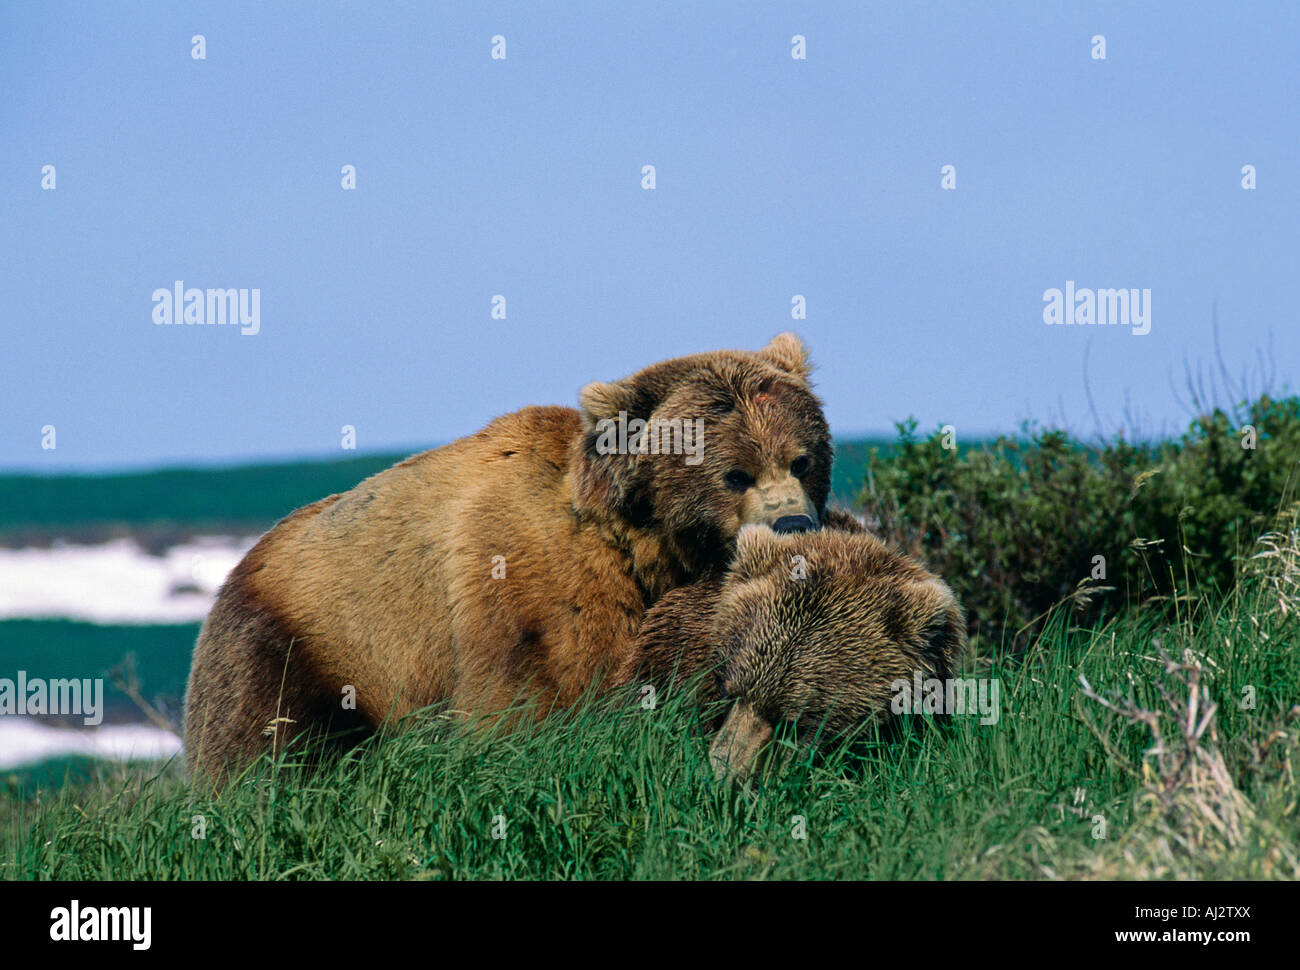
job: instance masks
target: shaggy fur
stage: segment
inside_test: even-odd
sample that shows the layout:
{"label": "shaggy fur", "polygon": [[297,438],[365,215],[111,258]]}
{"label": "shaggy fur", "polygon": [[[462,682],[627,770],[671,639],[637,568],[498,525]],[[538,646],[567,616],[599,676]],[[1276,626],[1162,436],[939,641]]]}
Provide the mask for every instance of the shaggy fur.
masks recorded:
{"label": "shaggy fur", "polygon": [[[493,715],[527,694],[540,710],[569,706],[596,682],[625,683],[639,664],[636,639],[645,610],[671,589],[724,573],[742,525],[801,514],[818,523],[828,498],[832,446],[820,403],[809,386],[806,350],[793,334],[782,334],[759,352],[723,351],[665,361],[618,382],[589,384],[580,394],[581,410],[537,406],[501,417],[476,434],[406,460],[344,492],[295,511],[264,536],[230,575],[198,638],[186,697],[185,746],[191,769],[214,777],[303,732],[355,728],[365,733],[391,718],[442,700],[466,714]],[[602,454],[598,447],[600,419],[617,419],[621,412],[630,418],[705,420],[703,463],[688,465],[681,454]],[[355,709],[343,708],[349,689],[355,692]]]}
{"label": "shaggy fur", "polygon": [[923,678],[946,679],[954,673],[967,643],[963,612],[948,587],[918,562],[890,549],[848,516],[829,517],[822,532],[782,536],[762,527],[745,527],[740,533],[736,560],[726,576],[671,591],[649,611],[642,625],[640,644],[648,677],[662,683],[680,682],[710,668],[717,671],[717,679],[701,681],[701,701],[728,699],[730,710],[710,752],[716,768],[745,774],[779,722],[793,722],[801,732],[819,730],[828,736],[850,731],[873,718],[888,719],[892,683],[921,671]]}

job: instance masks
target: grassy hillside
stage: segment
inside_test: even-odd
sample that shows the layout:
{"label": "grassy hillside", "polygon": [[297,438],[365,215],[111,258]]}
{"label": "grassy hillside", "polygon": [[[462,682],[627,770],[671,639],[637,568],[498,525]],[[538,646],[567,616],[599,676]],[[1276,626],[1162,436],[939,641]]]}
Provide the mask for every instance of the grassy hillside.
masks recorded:
{"label": "grassy hillside", "polygon": [[[432,710],[412,730],[315,773],[295,765],[296,754],[260,763],[218,795],[195,790],[177,765],[151,769],[68,763],[0,779],[0,879],[910,878],[1300,878],[1300,787],[1297,780],[1300,709],[1300,536],[1291,504],[1292,440],[1262,422],[1261,448],[1244,457],[1216,443],[1234,436],[1216,427],[1151,472],[1147,455],[1119,447],[1093,457],[1056,438],[1036,439],[1007,457],[898,450],[875,482],[902,510],[922,498],[927,517],[953,509],[950,493],[992,494],[1010,524],[1022,524],[1019,503],[1052,503],[1043,536],[1079,530],[1081,508],[1123,543],[1156,473],[1179,523],[1236,522],[1271,513],[1273,532],[1222,561],[1230,583],[1200,588],[1191,569],[1167,573],[1174,588],[1119,601],[1101,616],[1083,613],[1078,595],[1067,595],[1008,652],[993,637],[977,638],[963,675],[998,682],[1002,700],[996,724],[969,717],[923,720],[818,752],[781,738],[756,784],[744,789],[713,782],[707,764],[709,717],[670,696],[648,711],[628,698],[605,698],[519,733],[497,736],[465,732]],[[112,638],[66,626],[2,624],[0,634],[33,649],[63,650],[80,665],[120,650],[160,651],[142,672],[158,687],[179,677],[194,629]],[[965,548],[974,562],[997,565],[1026,542],[1014,529],[987,540],[965,525],[926,537]],[[845,499],[856,494],[871,442],[840,444],[834,490]],[[1123,485],[1119,501],[1087,505],[1057,499],[1063,482],[1106,496],[1110,476]],[[328,492],[298,477],[295,504]],[[974,570],[948,576],[955,584],[988,582]],[[1043,561],[1074,582],[1074,561]],[[1221,473],[1225,460],[1242,475]]]}
{"label": "grassy hillside", "polygon": [[[216,797],[194,792],[174,767],[159,773],[100,768],[97,781],[34,798],[0,793],[0,879],[705,878],[1295,878],[1300,875],[1295,701],[1300,695],[1300,632],[1267,577],[1170,625],[1156,612],[1135,612],[1095,630],[1072,629],[1064,612],[1049,623],[1020,664],[983,659],[968,672],[1001,680],[1001,720],[987,726],[970,717],[913,726],[817,756],[786,741],[754,789],[740,790],[711,781],[699,715],[670,697],[650,712],[634,704],[589,706],[568,722],[553,719],[530,731],[502,737],[463,734],[439,719],[315,776],[264,764]],[[1106,701],[1089,699],[1081,677]]]}

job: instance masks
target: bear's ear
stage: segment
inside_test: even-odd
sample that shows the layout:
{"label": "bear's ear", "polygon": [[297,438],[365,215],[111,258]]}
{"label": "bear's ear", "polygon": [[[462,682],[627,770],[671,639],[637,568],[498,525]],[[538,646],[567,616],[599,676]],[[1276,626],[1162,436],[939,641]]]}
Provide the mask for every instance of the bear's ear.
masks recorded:
{"label": "bear's ear", "polygon": [[604,422],[618,423],[622,412],[627,420],[645,417],[646,402],[633,378],[612,382],[593,382],[582,388],[579,397],[584,435],[584,459],[581,463],[576,496],[581,505],[606,507],[628,517],[644,513],[637,511],[641,502],[638,480],[638,461],[634,453],[615,453],[601,448],[601,438],[611,433],[611,425]]}
{"label": "bear's ear", "polygon": [[603,419],[617,419],[620,412],[628,412],[629,417],[635,416],[635,406],[638,396],[631,382],[626,380],[613,382],[593,382],[583,387],[579,393],[579,400],[586,426],[590,429]]}
{"label": "bear's ear", "polygon": [[812,367],[806,348],[798,336],[791,332],[783,332],[772,339],[768,345],[758,352],[759,357],[780,369],[798,377],[805,379],[810,375]]}

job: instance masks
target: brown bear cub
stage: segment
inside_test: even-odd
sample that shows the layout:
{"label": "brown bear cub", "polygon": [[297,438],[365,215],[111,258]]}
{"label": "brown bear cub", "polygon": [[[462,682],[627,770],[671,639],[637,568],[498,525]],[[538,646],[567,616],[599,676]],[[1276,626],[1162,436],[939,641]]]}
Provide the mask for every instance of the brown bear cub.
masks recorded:
{"label": "brown bear cub", "polygon": [[965,617],[950,588],[916,561],[891,549],[845,514],[829,513],[823,532],[784,536],[762,526],[747,526],[739,533],[736,558],[726,577],[671,591],[647,613],[640,636],[645,666],[653,683],[678,682],[712,668],[717,679],[701,679],[701,701],[726,699],[730,705],[724,724],[713,741],[709,757],[717,774],[748,775],[779,722],[792,722],[801,733],[820,731],[823,737],[844,734],[874,718],[888,720],[896,680],[911,682],[916,671],[926,679],[948,679],[955,671],[966,645]]}
{"label": "brown bear cub", "polygon": [[826,509],[832,453],[827,423],[809,383],[807,351],[794,334],[781,334],[759,352],[719,351],[665,361],[617,382],[590,384],[580,392],[581,409],[532,407],[498,418],[481,431],[441,448],[419,454],[357,485],[291,513],[262,538],[229,575],[197,641],[186,699],[184,746],[191,769],[214,779],[301,732],[352,727],[362,732],[438,701],[471,715],[502,712],[527,693],[540,709],[571,706],[593,683],[627,683],[640,663],[636,639],[643,615],[666,591],[725,573],[741,526],[761,522],[783,530],[816,529]]}

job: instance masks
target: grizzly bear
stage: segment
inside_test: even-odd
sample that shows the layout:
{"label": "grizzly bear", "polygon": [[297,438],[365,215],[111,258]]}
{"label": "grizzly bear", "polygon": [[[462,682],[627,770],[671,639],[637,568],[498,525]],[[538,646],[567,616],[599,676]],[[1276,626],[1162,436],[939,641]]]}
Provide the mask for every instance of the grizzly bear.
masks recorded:
{"label": "grizzly bear", "polygon": [[466,716],[492,716],[528,694],[538,710],[570,706],[596,681],[625,682],[637,669],[636,637],[645,611],[669,590],[723,574],[732,556],[736,534],[746,523],[765,523],[784,531],[816,529],[826,509],[832,449],[820,402],[811,389],[806,347],[786,332],[758,352],[720,351],[667,360],[619,381],[591,383],[580,391],[580,408],[530,407],[498,418],[476,434],[408,459],[354,487],[294,511],[263,536],[228,576],[197,640],[186,698],[184,745],[191,770],[216,777],[303,732],[362,735],[417,708],[443,701]]}
{"label": "grizzly bear", "polygon": [[738,535],[736,559],[725,577],[671,590],[647,612],[637,644],[643,655],[642,675],[663,685],[678,684],[712,669],[716,677],[697,677],[697,701],[726,700],[728,713],[710,748],[710,759],[716,774],[743,777],[751,772],[778,724],[789,721],[799,735],[845,736],[871,720],[888,721],[896,680],[911,682],[915,673],[944,681],[955,672],[967,642],[964,614],[948,586],[913,559],[891,549],[849,516],[828,514],[822,532],[783,536],[761,526],[744,526]]}

